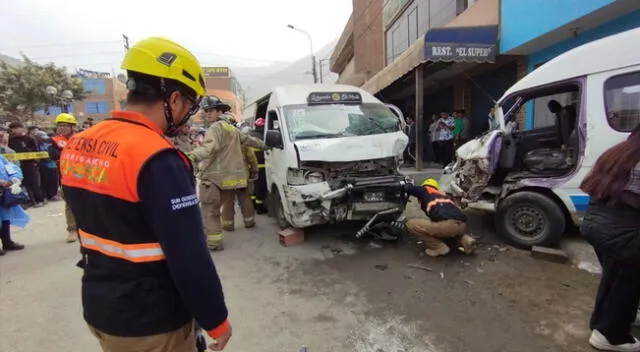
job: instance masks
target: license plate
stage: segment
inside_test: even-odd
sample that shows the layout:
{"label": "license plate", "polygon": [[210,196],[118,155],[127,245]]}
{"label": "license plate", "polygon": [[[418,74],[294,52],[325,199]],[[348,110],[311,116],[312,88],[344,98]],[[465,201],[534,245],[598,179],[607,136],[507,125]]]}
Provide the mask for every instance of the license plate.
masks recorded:
{"label": "license plate", "polygon": [[385,200],[385,197],[384,192],[365,192],[364,195],[364,200],[368,202],[380,202]]}

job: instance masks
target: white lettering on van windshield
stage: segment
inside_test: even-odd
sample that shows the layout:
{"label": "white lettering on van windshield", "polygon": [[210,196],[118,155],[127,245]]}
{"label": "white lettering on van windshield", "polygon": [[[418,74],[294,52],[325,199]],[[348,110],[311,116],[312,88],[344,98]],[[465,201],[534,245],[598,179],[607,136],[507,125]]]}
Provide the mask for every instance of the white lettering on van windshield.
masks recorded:
{"label": "white lettering on van windshield", "polygon": [[296,109],[292,111],[292,116],[296,118],[300,117],[304,117],[306,112],[306,110],[302,109]]}
{"label": "white lettering on van windshield", "polygon": [[302,152],[310,151],[314,149],[316,149],[321,145],[317,143],[312,143],[314,144],[302,144],[298,145],[299,150]]}

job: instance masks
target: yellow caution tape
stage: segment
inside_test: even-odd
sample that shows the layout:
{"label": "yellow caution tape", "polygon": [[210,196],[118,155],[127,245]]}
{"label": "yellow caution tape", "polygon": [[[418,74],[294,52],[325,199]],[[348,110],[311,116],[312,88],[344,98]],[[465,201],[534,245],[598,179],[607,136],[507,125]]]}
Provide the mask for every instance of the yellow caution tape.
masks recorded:
{"label": "yellow caution tape", "polygon": [[44,151],[40,152],[30,152],[18,153],[4,154],[0,154],[8,160],[13,161],[29,160],[38,159],[44,159],[49,158],[49,156],[48,152]]}

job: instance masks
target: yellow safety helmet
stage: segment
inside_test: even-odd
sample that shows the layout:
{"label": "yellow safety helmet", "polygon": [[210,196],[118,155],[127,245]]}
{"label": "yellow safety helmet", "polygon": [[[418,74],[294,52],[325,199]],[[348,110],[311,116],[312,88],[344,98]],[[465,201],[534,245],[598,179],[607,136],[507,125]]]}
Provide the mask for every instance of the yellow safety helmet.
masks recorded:
{"label": "yellow safety helmet", "polygon": [[61,113],[55,118],[55,122],[56,124],[63,123],[75,125],[77,125],[77,121],[75,117],[72,115],[68,113]]}
{"label": "yellow safety helmet", "polygon": [[421,185],[422,187],[429,186],[439,190],[439,185],[438,181],[432,178],[430,178],[425,180],[424,180]]}
{"label": "yellow safety helmet", "polygon": [[160,37],[150,37],[139,42],[129,49],[122,63],[121,68],[125,70],[177,81],[192,89],[198,99],[205,95],[205,85],[203,75],[203,71],[196,57],[189,51],[180,45],[166,38]]}

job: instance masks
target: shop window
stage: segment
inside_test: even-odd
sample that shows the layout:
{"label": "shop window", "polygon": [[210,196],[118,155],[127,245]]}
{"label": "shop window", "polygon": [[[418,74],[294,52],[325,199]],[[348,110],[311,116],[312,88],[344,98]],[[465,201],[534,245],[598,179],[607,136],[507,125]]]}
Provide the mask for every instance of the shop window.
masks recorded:
{"label": "shop window", "polygon": [[604,87],[605,105],[607,120],[610,126],[617,131],[622,132],[631,132],[640,122],[640,71],[616,76],[609,78],[605,83]]}
{"label": "shop window", "polygon": [[416,7],[409,13],[408,18],[408,33],[409,45],[418,39],[418,8]]}
{"label": "shop window", "polygon": [[105,81],[100,79],[84,79],[83,82],[84,90],[88,92],[90,92],[94,94],[102,95],[106,94],[106,88]]}
{"label": "shop window", "polygon": [[109,103],[107,102],[86,102],[85,105],[85,113],[88,114],[104,114],[108,113],[109,109]]}

